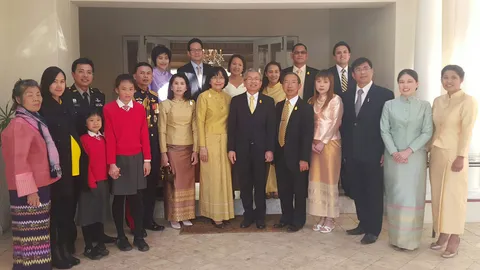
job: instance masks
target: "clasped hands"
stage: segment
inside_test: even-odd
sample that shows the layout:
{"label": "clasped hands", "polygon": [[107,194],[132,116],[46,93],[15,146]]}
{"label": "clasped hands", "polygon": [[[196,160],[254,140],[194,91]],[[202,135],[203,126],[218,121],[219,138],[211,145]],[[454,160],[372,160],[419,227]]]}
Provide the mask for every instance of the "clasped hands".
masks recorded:
{"label": "clasped hands", "polygon": [[[111,164],[109,167],[109,169],[108,173],[110,177],[115,180],[119,178],[121,176],[120,172],[120,168],[115,164]],[[148,176],[150,174],[151,170],[151,163],[149,162],[144,162],[143,167],[144,177]]]}
{"label": "clasped hands", "polygon": [[408,148],[402,151],[393,153],[392,156],[395,162],[400,163],[404,163],[404,164],[408,163],[408,159],[409,157],[413,152],[411,148]]}
{"label": "clasped hands", "polygon": [[323,151],[325,144],[321,141],[317,140],[314,140],[312,143],[312,151],[318,154],[319,154]]}

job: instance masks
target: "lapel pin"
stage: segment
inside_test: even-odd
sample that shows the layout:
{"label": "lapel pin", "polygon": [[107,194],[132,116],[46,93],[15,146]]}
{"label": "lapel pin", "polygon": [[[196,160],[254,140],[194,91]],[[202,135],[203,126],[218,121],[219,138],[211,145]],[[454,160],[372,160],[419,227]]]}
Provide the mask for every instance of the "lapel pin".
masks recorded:
{"label": "lapel pin", "polygon": [[261,98],[259,101],[260,105],[262,102]]}
{"label": "lapel pin", "polygon": [[193,105],[193,101],[191,99],[189,103],[191,104],[189,105]]}
{"label": "lapel pin", "polygon": [[310,75],[310,72],[307,71],[307,75]]}
{"label": "lapel pin", "polygon": [[367,98],[367,103],[369,103],[369,98]]}
{"label": "lapel pin", "polygon": [[298,108],[296,105],[294,108],[295,112]]}

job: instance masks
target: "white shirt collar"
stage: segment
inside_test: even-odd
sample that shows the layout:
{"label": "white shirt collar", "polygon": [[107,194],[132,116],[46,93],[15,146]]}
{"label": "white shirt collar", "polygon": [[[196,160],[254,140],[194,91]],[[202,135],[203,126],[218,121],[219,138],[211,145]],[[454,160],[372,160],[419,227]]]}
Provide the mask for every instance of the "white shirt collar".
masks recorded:
{"label": "white shirt collar", "polygon": [[370,89],[373,83],[373,79],[371,82],[370,80],[370,84],[369,82],[365,87],[361,88],[360,88],[357,83],[356,90],[356,94],[358,94],[358,90],[361,89],[363,90],[363,96],[365,97],[368,93],[368,92]]}
{"label": "white shirt collar", "polygon": [[104,136],[103,135],[99,130],[98,134],[96,134],[92,132],[89,130],[88,131],[88,135],[92,137]]}
{"label": "white shirt collar", "polygon": [[251,93],[246,92],[248,100],[252,95],[256,101],[257,97],[258,98],[259,93],[258,92],[253,95],[249,94]]}
{"label": "white shirt collar", "polygon": [[336,67],[339,74],[342,74],[342,70],[345,69],[346,75],[348,78],[348,65],[344,68],[343,68],[337,64],[336,63]]}
{"label": "white shirt collar", "polygon": [[299,98],[298,94],[297,96],[294,97],[289,100],[287,99],[288,102],[290,102],[290,105],[295,106]]}
{"label": "white shirt collar", "polygon": [[117,98],[116,102],[119,107],[122,108],[123,108],[123,106],[127,105],[128,107],[133,108],[133,102],[131,99],[130,102],[128,104],[124,104],[122,101],[121,102],[119,98]]}
{"label": "white shirt collar", "polygon": [[305,65],[300,68],[297,68],[294,64],[293,68],[293,72],[296,73],[297,73],[297,70],[301,70],[303,74],[304,72],[305,74],[306,69],[306,65]]}
{"label": "white shirt collar", "polygon": [[203,62],[199,63],[201,64],[196,64],[195,62],[191,61],[191,63],[196,73],[196,71],[198,65],[203,73]]}

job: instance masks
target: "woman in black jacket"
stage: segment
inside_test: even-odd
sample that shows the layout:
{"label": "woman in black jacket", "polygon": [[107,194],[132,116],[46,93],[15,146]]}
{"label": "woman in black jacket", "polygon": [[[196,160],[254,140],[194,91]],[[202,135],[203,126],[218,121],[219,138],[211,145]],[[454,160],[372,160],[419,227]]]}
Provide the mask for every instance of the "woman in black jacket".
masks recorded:
{"label": "woman in black jacket", "polygon": [[51,186],[51,232],[52,262],[53,266],[59,269],[68,269],[80,263],[80,260],[72,255],[74,252],[74,245],[77,233],[74,219],[78,194],[83,183],[87,183],[85,179],[80,179],[80,174],[86,178],[88,174],[86,170],[88,162],[82,148],[75,126],[72,99],[68,97],[68,93],[65,93],[66,79],[65,73],[59,67],[49,67],[44,72],[41,79],[41,90],[43,101],[41,108],[40,113],[45,119],[48,127],[59,153],[60,164],[62,171],[62,178]]}

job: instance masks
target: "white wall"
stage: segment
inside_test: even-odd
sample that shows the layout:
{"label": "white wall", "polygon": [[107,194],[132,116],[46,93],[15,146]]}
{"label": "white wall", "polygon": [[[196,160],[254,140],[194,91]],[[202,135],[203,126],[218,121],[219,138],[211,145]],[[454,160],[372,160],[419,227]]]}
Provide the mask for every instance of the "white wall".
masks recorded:
{"label": "white wall", "polygon": [[279,36],[285,35],[299,36],[299,40],[308,46],[310,58],[309,65],[320,68],[328,66],[330,46],[329,33],[329,10],[323,10],[193,10],[126,9],[91,8],[80,8],[80,33],[81,55],[91,58],[95,64],[95,80],[94,84],[107,94],[111,93],[115,77],[123,71],[122,35],[144,35],[187,36]]}
{"label": "white wall", "polygon": [[[377,9],[335,9],[330,11],[330,48],[332,48],[336,42],[342,40],[348,43],[351,48],[351,62],[360,57],[367,57],[372,61],[374,70],[374,79],[375,83],[393,90],[394,86],[395,68],[395,5],[391,4],[385,7]],[[331,50],[329,52],[330,62],[333,66],[334,63]]]}

